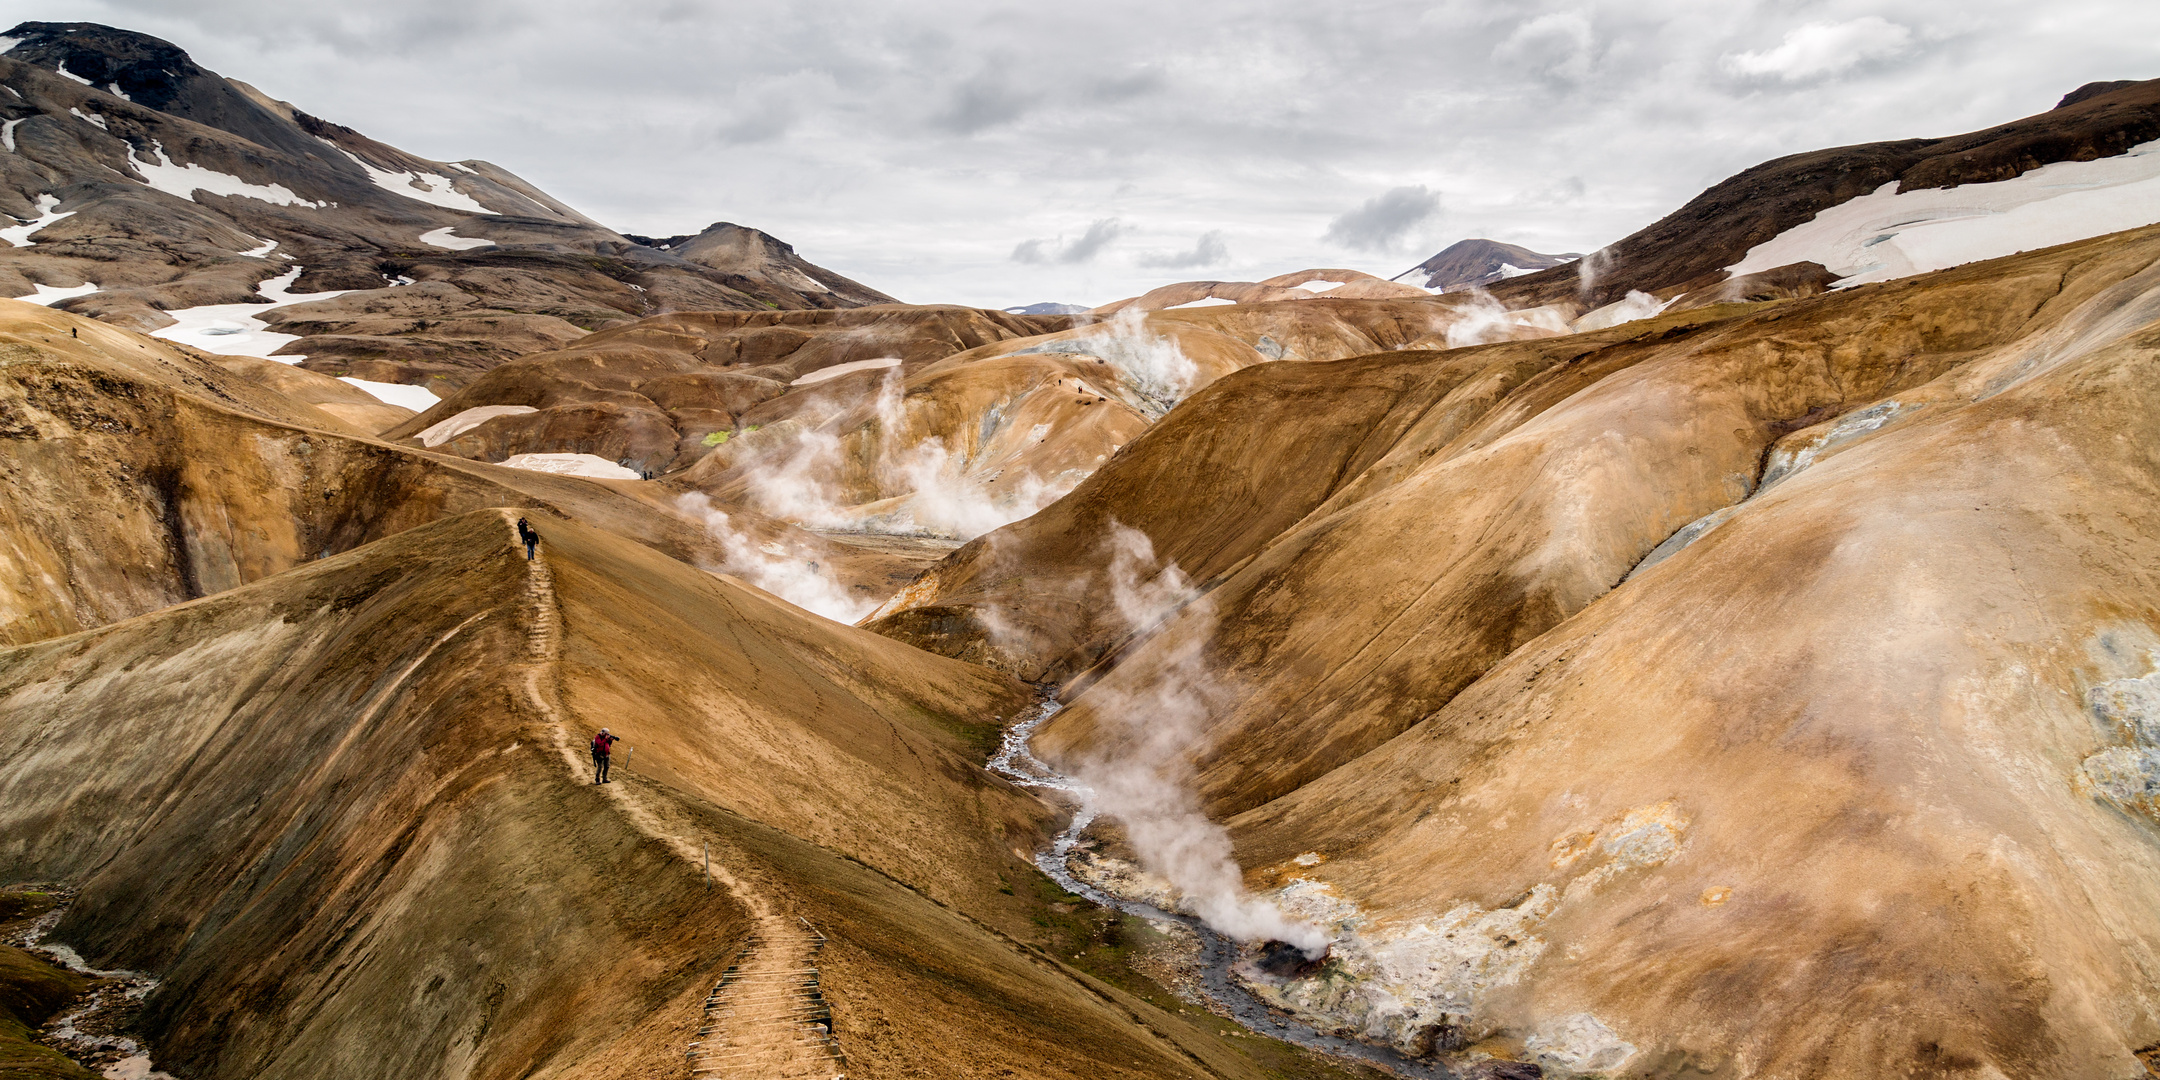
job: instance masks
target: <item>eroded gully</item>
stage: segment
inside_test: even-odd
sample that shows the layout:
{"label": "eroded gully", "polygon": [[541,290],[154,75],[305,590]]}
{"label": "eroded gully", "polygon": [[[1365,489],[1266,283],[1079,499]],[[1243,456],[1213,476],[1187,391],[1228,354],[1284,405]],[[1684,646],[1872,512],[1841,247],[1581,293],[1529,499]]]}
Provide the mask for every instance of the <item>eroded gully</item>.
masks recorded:
{"label": "eroded gully", "polygon": [[1239,945],[1192,916],[1109,894],[1072,874],[1069,865],[1074,846],[1095,817],[1085,784],[1050,767],[1028,749],[1030,737],[1062,707],[1050,700],[1034,706],[1004,733],[1000,747],[985,767],[1016,785],[1050,793],[1073,808],[1072,819],[1034,859],[1036,866],[1062,888],[1099,906],[1141,918],[1157,924],[1174,923],[1191,931],[1200,945],[1200,988],[1211,1011],[1235,1021],[1253,1033],[1340,1058],[1348,1058],[1401,1076],[1433,1080],[1460,1080],[1460,1074],[1437,1062],[1409,1057],[1392,1048],[1318,1031],[1263,1003],[1240,982],[1240,978],[1262,978],[1241,953]]}

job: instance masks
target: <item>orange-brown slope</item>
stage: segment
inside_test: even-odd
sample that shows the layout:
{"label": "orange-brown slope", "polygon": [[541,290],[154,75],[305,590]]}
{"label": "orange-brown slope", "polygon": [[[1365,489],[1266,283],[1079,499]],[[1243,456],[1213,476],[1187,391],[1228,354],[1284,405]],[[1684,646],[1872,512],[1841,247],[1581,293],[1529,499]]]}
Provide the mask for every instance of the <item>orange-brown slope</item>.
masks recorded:
{"label": "orange-brown slope", "polygon": [[[999,932],[1031,929],[1026,901],[997,889],[1024,874],[1042,810],[972,765],[970,743],[951,730],[1025,700],[1005,678],[795,612],[594,529],[544,524],[546,558],[527,563],[501,510],[461,515],[210,598],[61,639],[0,652],[0,730],[22,765],[0,777],[0,846],[7,880],[68,880],[82,890],[53,936],[97,963],[159,972],[143,1019],[161,1067],[195,1077],[624,1076],[679,1072],[713,982],[750,936],[806,916],[832,940],[819,960],[840,1046],[875,1075],[1258,1076],[1239,1055],[1161,1012],[1075,974]],[[614,785],[594,786],[578,749],[602,723],[626,736]]]}
{"label": "orange-brown slope", "polygon": [[1019,316],[970,308],[885,306],[844,310],[743,312],[680,312],[602,331],[561,350],[530,356],[491,371],[387,435],[408,438],[471,408],[520,405],[538,412],[492,418],[437,446],[463,456],[496,462],[517,453],[597,452],[654,473],[684,468],[733,434],[809,411],[820,421],[832,412],[821,405],[834,388],[824,383],[792,387],[793,380],[826,367],[890,358],[914,368],[987,343],[1043,333],[1069,323],[1063,318]]}
{"label": "orange-brown slope", "polygon": [[[2150,493],[2160,484],[2151,372],[2160,351],[2160,229],[2148,229],[1840,295],[1758,309],[1603,370],[1554,369],[1462,432],[1430,441],[1417,432],[1212,593],[1213,618],[1174,619],[1045,729],[1037,748],[1063,761],[1111,748],[1099,710],[1189,673],[1178,654],[1201,637],[1224,700],[1197,755],[1204,792],[1266,884],[1306,879],[1282,894],[1293,909],[1347,930],[1325,977],[1286,986],[1284,1003],[1406,1045],[1429,1038],[1578,1071],[1712,1069],[1730,1061],[1791,1075],[1945,1074],[1944,1062],[2026,1076],[2115,1075],[2160,1033],[2160,1016],[2140,998],[2160,949],[2160,908],[2137,883],[2160,867],[2148,777],[2160,753],[2146,704],[2160,630]],[[1690,522],[1666,562],[1621,582]]]}
{"label": "orange-brown slope", "polygon": [[[377,443],[321,410],[230,372],[216,362],[161,342],[36,305],[0,303],[0,344],[11,360],[0,373],[0,461],[10,494],[0,509],[0,636],[17,644],[109,622],[251,581],[449,514],[489,505],[521,505],[546,516],[578,518],[641,539],[679,558],[721,566],[726,554],[703,522],[679,513],[637,484],[599,482],[496,467]],[[882,593],[899,562],[854,554],[751,514],[741,514],[734,528],[761,541],[791,542]]]}

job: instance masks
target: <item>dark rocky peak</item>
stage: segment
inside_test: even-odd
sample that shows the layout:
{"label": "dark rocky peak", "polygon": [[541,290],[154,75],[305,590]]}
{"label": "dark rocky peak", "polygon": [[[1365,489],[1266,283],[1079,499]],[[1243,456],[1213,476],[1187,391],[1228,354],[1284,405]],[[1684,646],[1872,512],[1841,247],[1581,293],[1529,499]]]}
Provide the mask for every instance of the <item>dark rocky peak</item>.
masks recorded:
{"label": "dark rocky peak", "polygon": [[1481,238],[1461,240],[1393,279],[1429,289],[1449,290],[1476,287],[1560,265],[1581,257],[1574,253],[1552,255],[1540,253],[1517,245]]}
{"label": "dark rocky peak", "polygon": [[185,51],[168,42],[144,34],[91,23],[22,22],[0,36],[5,58],[38,66],[123,97],[137,105],[213,127],[264,146],[307,153],[306,137],[287,119],[234,84],[196,64]]}
{"label": "dark rocky peak", "polygon": [[2085,84],[2065,95],[2054,108],[2061,109],[2137,84],[2137,80],[2117,80],[2113,81],[2098,81]]}

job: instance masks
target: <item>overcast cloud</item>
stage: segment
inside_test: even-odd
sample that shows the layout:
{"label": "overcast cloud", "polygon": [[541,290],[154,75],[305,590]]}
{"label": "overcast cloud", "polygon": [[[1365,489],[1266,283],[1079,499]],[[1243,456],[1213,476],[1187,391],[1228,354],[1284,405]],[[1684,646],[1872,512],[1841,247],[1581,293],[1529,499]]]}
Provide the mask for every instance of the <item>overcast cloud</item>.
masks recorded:
{"label": "overcast cloud", "polygon": [[493,160],[616,229],[668,236],[723,219],[771,231],[812,260],[909,301],[1007,305],[1047,300],[1100,304],[1205,268],[1206,277],[1248,280],[1308,267],[1348,267],[1391,277],[1456,238],[1484,235],[1545,251],[1590,251],[1667,214],[1707,185],[1768,157],[1852,142],[1959,133],[2038,112],[2088,80],[2160,77],[2160,3],[2063,0],[1873,3],[1797,0],[1775,3],[1285,2],[1025,4],[827,0],[814,5],[663,0],[644,5],[540,0],[190,0],[59,0],[0,4],[10,19],[92,20],[173,40],[205,66],[418,155]]}

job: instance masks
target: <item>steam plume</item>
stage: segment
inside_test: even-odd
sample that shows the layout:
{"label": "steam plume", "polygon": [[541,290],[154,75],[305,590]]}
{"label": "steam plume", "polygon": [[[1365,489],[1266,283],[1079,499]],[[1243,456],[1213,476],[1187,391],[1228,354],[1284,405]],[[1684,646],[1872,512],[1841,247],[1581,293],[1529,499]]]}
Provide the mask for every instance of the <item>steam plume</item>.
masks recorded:
{"label": "steam plume", "polygon": [[1195,633],[1182,635],[1170,655],[1158,655],[1154,678],[1139,686],[1120,679],[1098,684],[1088,692],[1088,700],[1110,729],[1109,749],[1080,762],[1074,774],[1088,787],[1088,810],[1118,818],[1145,866],[1169,879],[1182,893],[1189,911],[1226,936],[1245,941],[1284,940],[1316,958],[1331,940],[1319,927],[1289,919],[1274,904],[1247,891],[1226,830],[1203,814],[1195,789],[1191,756],[1202,737],[1209,714],[1227,695],[1204,661],[1203,650],[1216,622],[1211,604],[1173,562],[1156,572],[1153,545],[1143,533],[1112,521],[1109,575],[1113,602],[1120,617],[1136,632],[1150,631],[1172,615],[1181,613]]}
{"label": "steam plume", "polygon": [[719,568],[797,606],[835,621],[851,624],[860,620],[878,605],[876,600],[854,597],[838,581],[822,572],[806,552],[771,551],[731,525],[729,515],[716,507],[710,497],[693,491],[675,500],[678,511],[703,521],[708,534],[720,542],[727,561]]}

